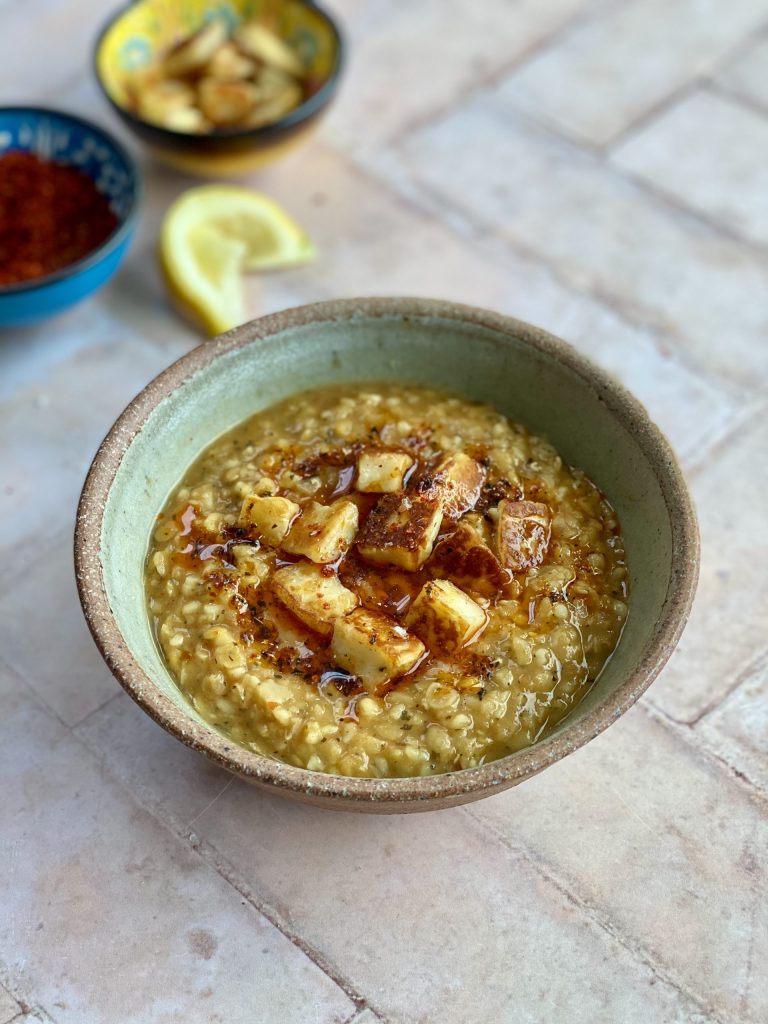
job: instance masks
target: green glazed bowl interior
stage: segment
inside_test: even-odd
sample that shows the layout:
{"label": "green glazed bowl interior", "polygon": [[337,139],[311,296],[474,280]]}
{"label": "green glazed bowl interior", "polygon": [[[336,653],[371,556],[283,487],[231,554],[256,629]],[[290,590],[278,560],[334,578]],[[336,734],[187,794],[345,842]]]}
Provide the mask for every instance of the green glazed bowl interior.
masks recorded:
{"label": "green glazed bowl interior", "polygon": [[[404,811],[446,806],[481,797],[525,779],[594,737],[636,701],[668,658],[687,618],[698,574],[698,537],[693,510],[681,475],[668,444],[637,401],[568,346],[540,330],[513,319],[449,303],[412,299],[371,299],[319,303],[256,320],[194,350],[155,379],[122,414],[97,454],[82,495],[75,540],[78,582],[88,623],[107,662],[134,699],[170,732],[234,772],[290,796],[335,807],[377,811]],[[145,604],[142,569],[156,516],[189,464],[213,439],[253,413],[298,391],[333,383],[365,380],[424,384],[490,404],[550,440],[569,463],[584,469],[617,509],[624,535],[631,578],[629,614],[620,643],[592,690],[557,729],[533,747],[484,766],[437,776],[408,779],[348,779],[291,767],[240,748],[206,724],[178,690],[163,661],[152,634]]]}

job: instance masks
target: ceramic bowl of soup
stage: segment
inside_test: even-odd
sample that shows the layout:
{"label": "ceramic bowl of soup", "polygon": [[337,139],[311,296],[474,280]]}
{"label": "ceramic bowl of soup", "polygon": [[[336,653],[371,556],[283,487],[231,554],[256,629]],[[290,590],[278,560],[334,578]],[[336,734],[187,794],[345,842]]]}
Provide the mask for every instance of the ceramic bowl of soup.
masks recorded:
{"label": "ceramic bowl of soup", "polygon": [[135,701],[169,732],[251,783],[298,799],[340,809],[386,812],[427,810],[479,799],[521,782],[595,737],[638,699],[670,656],[687,619],[698,573],[698,535],[691,501],[670,446],[634,398],[565,343],[521,321],[456,304],[418,299],[366,299],[320,303],[255,320],[186,355],[147,386],[116,422],[97,454],[83,490],[76,529],[76,570],[85,616],[106,662]]}

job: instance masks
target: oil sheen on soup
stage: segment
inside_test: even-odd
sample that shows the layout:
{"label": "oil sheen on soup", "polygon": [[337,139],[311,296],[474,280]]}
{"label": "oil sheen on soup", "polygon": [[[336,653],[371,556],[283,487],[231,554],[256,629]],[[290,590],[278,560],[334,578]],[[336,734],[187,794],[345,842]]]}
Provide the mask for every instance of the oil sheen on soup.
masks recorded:
{"label": "oil sheen on soup", "polygon": [[591,687],[619,639],[627,613],[627,570],[619,525],[612,506],[583,472],[566,464],[551,445],[490,407],[422,388],[364,384],[313,390],[261,411],[214,442],[190,467],[158,519],[146,565],[147,601],[160,647],[178,686],[204,719],[235,742],[253,751],[309,770],[360,777],[420,776],[471,768],[531,745],[566,715]]}

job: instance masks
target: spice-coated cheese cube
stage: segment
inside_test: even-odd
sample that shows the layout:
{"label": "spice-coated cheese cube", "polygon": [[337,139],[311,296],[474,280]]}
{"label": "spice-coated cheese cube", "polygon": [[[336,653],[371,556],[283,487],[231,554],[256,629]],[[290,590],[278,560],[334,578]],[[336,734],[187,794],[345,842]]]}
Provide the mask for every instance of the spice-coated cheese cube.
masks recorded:
{"label": "spice-coated cheese cube", "polygon": [[539,565],[545,556],[550,541],[551,531],[551,514],[547,505],[528,501],[513,501],[505,499],[498,504],[499,516],[497,530],[497,548],[501,562],[508,568],[514,571],[521,571]]}
{"label": "spice-coated cheese cube", "polygon": [[375,564],[391,565],[411,571],[417,570],[430,555],[442,521],[442,512],[439,502],[419,495],[392,495],[383,496],[370,512],[358,540],[358,550],[363,558]]}
{"label": "spice-coated cheese cube", "polygon": [[405,620],[407,627],[426,643],[431,652],[438,655],[457,650],[476,638],[487,623],[486,613],[474,600],[448,580],[433,580],[424,585],[411,606]]}
{"label": "spice-coated cheese cube", "polygon": [[415,461],[411,456],[403,452],[369,449],[360,453],[357,462],[357,490],[363,493],[390,493],[402,490],[405,475]]}
{"label": "spice-coated cheese cube", "polygon": [[454,520],[474,508],[480,498],[485,472],[479,463],[466,454],[459,452],[445,457],[440,460],[432,472],[421,482],[420,489],[424,495],[439,500],[445,515]]}
{"label": "spice-coated cheese cube", "polygon": [[380,612],[359,608],[334,623],[331,651],[335,662],[343,669],[360,678],[366,689],[374,692],[382,685],[407,673],[418,663],[425,653],[424,645],[390,617]]}
{"label": "spice-coated cheese cube", "polygon": [[355,537],[358,526],[358,510],[355,504],[347,500],[340,500],[327,507],[313,501],[309,502],[293,525],[282,545],[285,551],[293,554],[302,555],[317,563],[332,563],[345,554]]}
{"label": "spice-coated cheese cube", "polygon": [[342,585],[337,576],[324,574],[322,569],[312,563],[300,562],[277,570],[272,577],[274,591],[279,600],[298,618],[313,630],[325,636],[331,636],[335,619],[348,613],[358,605],[357,595]]}
{"label": "spice-coated cheese cube", "polygon": [[428,565],[429,571],[436,577],[449,579],[463,589],[488,597],[493,597],[503,585],[511,579],[502,567],[496,556],[474,529],[465,523],[460,523],[455,531],[436,546]]}
{"label": "spice-coated cheese cube", "polygon": [[239,519],[240,525],[255,526],[266,543],[274,547],[278,547],[288,532],[292,523],[301,510],[297,503],[283,497],[250,495],[244,499]]}

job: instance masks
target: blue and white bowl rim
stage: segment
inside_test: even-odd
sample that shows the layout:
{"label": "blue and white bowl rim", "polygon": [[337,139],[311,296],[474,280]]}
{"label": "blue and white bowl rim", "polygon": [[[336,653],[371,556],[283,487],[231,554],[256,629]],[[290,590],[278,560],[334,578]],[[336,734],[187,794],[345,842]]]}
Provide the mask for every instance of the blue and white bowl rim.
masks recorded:
{"label": "blue and white bowl rim", "polygon": [[[35,290],[72,276],[93,266],[121,244],[132,231],[136,220],[141,193],[141,178],[136,162],[123,145],[105,129],[80,116],[52,107],[18,106],[0,106],[0,155],[12,149],[33,152],[51,159],[62,158],[71,152],[72,135],[63,133],[68,129],[78,131],[80,148],[75,150],[76,159],[60,161],[82,168],[92,179],[99,189],[110,201],[110,206],[119,220],[115,229],[100,245],[80,259],[48,275],[12,285],[0,285],[0,298],[4,295]],[[29,122],[21,122],[12,131],[2,123],[5,115],[29,116]],[[50,123],[51,118],[67,123],[56,126]]]}

